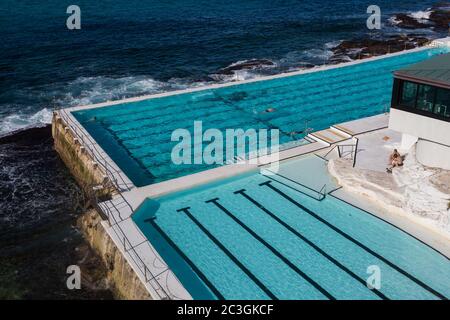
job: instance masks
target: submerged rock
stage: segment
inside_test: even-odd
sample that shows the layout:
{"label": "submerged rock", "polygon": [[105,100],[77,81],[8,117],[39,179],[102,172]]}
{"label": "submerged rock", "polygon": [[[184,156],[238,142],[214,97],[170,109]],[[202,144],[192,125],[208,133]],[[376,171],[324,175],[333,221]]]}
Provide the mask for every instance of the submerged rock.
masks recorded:
{"label": "submerged rock", "polygon": [[270,67],[275,66],[275,63],[268,59],[249,59],[251,60],[246,60],[231,64],[230,66],[220,69],[217,73],[217,74],[228,75],[233,75],[235,71],[246,70],[251,70],[259,68]]}
{"label": "submerged rock", "polygon": [[429,9],[419,16],[411,14],[403,13],[399,13],[394,15],[391,20],[393,24],[400,28],[409,29],[414,29],[431,28],[437,31],[444,31],[449,29],[450,19],[450,2],[442,2],[434,5]]}
{"label": "submerged rock", "polygon": [[442,2],[444,3],[435,4],[437,5],[433,6],[432,11],[429,18],[434,24],[436,29],[446,30],[450,30],[450,2]]}
{"label": "submerged rock", "polygon": [[394,15],[393,21],[395,21],[395,25],[402,28],[409,29],[413,29],[426,28],[430,27],[429,21],[425,20],[421,19],[421,20],[415,18],[408,14],[404,13],[399,13]]}
{"label": "submerged rock", "polygon": [[389,37],[386,39],[371,39],[371,38],[347,40],[343,41],[337,46],[331,49],[334,54],[330,61],[335,63],[344,62],[351,60],[362,59],[385,54],[411,49],[425,45],[430,41],[428,38],[421,36],[411,34],[409,35],[401,35]]}

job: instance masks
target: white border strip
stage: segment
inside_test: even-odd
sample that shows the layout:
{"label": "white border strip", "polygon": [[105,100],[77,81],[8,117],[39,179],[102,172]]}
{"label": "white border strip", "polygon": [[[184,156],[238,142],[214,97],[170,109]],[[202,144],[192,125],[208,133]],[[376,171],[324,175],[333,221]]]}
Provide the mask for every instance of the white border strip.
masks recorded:
{"label": "white border strip", "polygon": [[[108,167],[109,166],[114,170],[111,172],[116,180],[120,183],[123,181],[128,189],[137,188],[134,184],[129,178],[111,158],[103,149],[84,127],[74,116],[71,112],[66,109],[62,109],[57,111],[61,119],[65,122],[64,125],[69,127],[75,134],[75,138],[81,137],[84,143],[90,142],[88,146],[90,151],[90,152],[94,153],[95,157],[104,161],[104,163],[99,163],[100,166]],[[64,117],[68,117],[71,122],[75,123],[75,129],[71,124],[65,121]],[[61,112],[65,114],[64,116],[61,116]],[[94,161],[96,159],[91,159]]]}

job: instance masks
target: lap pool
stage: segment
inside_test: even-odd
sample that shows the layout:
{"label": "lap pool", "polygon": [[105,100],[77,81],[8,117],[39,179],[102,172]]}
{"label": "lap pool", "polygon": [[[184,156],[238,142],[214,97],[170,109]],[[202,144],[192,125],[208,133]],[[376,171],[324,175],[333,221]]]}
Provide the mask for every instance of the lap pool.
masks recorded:
{"label": "lap pool", "polygon": [[[300,184],[275,176],[266,176],[260,173],[250,174],[157,199],[147,199],[131,218],[156,249],[194,299],[446,299],[450,297],[450,263],[448,259],[418,240],[376,217],[329,194],[324,199],[319,200],[304,192]],[[316,157],[290,161],[280,167],[283,171],[298,170],[315,166],[315,176],[326,180],[325,165]],[[380,271],[380,288],[371,290],[366,286],[366,281],[374,267]]]}
{"label": "lap pool", "polygon": [[[415,63],[448,50],[443,48],[430,48],[407,53],[389,56],[365,62],[271,79],[191,92],[97,108],[74,110],[73,115],[137,187],[175,178],[204,170],[209,165],[177,165],[171,162],[171,151],[176,142],[171,142],[171,133],[177,128],[193,131],[193,121],[202,120],[204,129],[215,128],[223,131],[227,128],[280,129],[280,143],[309,143],[303,139],[306,126],[316,131],[338,123],[379,114],[387,110],[390,103],[392,87],[392,72],[407,65]],[[273,108],[275,112],[265,113],[267,108]]]}

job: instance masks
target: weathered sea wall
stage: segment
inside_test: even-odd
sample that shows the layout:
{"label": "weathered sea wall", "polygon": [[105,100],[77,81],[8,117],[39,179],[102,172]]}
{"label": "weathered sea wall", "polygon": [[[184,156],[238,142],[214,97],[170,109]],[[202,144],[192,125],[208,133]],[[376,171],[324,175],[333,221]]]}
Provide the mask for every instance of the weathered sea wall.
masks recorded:
{"label": "weathered sea wall", "polygon": [[[78,183],[82,188],[86,190],[94,185],[103,184],[106,178],[105,174],[96,162],[92,159],[69,129],[58,115],[54,114],[52,121],[52,134],[54,141],[54,145],[55,149]],[[102,191],[111,194],[115,193],[113,189]]]}
{"label": "weathered sea wall", "polygon": [[[106,231],[99,213],[94,209],[88,209],[78,220],[78,224],[84,236],[91,246],[99,255],[106,266],[107,270],[107,279],[116,298],[121,299],[151,299],[151,297],[146,289]],[[108,186],[100,191],[99,197],[110,197],[116,192],[112,185],[107,183],[107,178],[99,165],[95,162],[60,118],[55,114],[52,121],[52,133],[55,149],[78,183],[87,193],[91,192],[93,186],[98,185]]]}
{"label": "weathered sea wall", "polygon": [[151,297],[127,261],[110,237],[101,223],[102,221],[99,215],[94,209],[90,209],[78,219],[78,224],[85,238],[91,246],[99,255],[106,266],[107,272],[107,279],[111,286],[111,290],[117,299],[151,299]]}

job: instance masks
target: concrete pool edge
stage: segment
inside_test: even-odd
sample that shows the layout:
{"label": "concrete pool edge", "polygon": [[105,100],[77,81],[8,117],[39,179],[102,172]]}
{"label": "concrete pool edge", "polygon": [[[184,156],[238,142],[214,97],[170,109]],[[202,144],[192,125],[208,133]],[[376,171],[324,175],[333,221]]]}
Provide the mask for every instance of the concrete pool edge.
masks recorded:
{"label": "concrete pool edge", "polygon": [[266,76],[250,79],[231,82],[221,83],[178,90],[153,94],[144,95],[130,98],[122,99],[87,105],[71,107],[64,109],[70,112],[104,107],[127,103],[136,102],[144,100],[161,98],[188,93],[197,92],[213,89],[223,88],[232,86],[236,86],[258,82],[282,78],[328,70],[350,66],[397,56],[405,54],[423,51],[435,48],[444,47],[450,48],[450,37],[435,39],[428,44],[421,47],[373,57],[330,65],[320,66],[308,69],[282,73],[274,75]]}
{"label": "concrete pool edge", "polygon": [[[60,109],[62,110],[55,111],[52,120],[52,126],[56,132],[58,129],[61,133],[62,131],[67,138],[69,131],[70,133],[69,140],[72,140],[75,145],[80,145],[80,154],[88,154],[90,155],[92,163],[89,165],[95,172],[98,166],[103,168],[104,179],[107,178],[111,180],[120,191],[130,190],[136,187],[134,184],[128,177],[95,140],[90,134],[67,109]],[[102,179],[97,179],[97,182],[101,183]]]}

